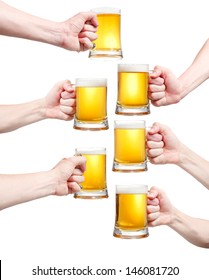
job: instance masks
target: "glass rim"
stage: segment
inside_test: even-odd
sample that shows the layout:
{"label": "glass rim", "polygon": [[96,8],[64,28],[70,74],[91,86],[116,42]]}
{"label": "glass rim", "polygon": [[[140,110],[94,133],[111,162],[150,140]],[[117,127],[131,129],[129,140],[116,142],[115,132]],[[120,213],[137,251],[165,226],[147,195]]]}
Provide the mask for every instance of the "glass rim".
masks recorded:
{"label": "glass rim", "polygon": [[82,154],[86,155],[84,154],[106,154],[106,148],[104,147],[77,147],[79,148],[75,148],[75,155],[79,154],[83,155]]}
{"label": "glass rim", "polygon": [[120,184],[119,186],[119,184],[115,186],[116,188],[116,194],[137,194],[144,193],[146,194],[148,190],[148,185],[144,184]]}
{"label": "glass rim", "polygon": [[117,128],[146,128],[146,121],[144,120],[115,120],[114,123],[114,127]]}
{"label": "glass rim", "polygon": [[75,82],[75,86],[78,87],[86,87],[103,86],[107,86],[107,79],[105,78],[76,78]]}
{"label": "glass rim", "polygon": [[149,64],[137,64],[131,63],[127,63],[125,64],[118,64],[118,72],[149,72]]}
{"label": "glass rim", "polygon": [[99,8],[94,8],[90,10],[98,14],[121,14],[121,9],[113,7],[97,7]]}

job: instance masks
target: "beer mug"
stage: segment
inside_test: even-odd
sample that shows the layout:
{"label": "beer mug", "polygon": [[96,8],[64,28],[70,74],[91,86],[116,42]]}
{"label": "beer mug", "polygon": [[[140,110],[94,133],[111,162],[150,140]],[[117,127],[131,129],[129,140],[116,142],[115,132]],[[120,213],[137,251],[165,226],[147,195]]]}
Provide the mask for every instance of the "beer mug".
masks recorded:
{"label": "beer mug", "polygon": [[147,192],[148,188],[147,185],[116,185],[116,213],[114,230],[113,235],[116,237],[129,239],[136,238],[143,238],[149,235],[148,231],[147,218]]}
{"label": "beer mug", "polygon": [[145,121],[139,120],[132,121],[130,120],[118,120],[114,122],[114,152],[113,171],[130,172],[146,171],[147,169],[146,143],[146,132]]}
{"label": "beer mug", "polygon": [[149,64],[118,64],[118,95],[116,109],[115,113],[123,115],[142,115],[150,113],[149,101],[148,96],[148,88],[149,68]]}
{"label": "beer mug", "polygon": [[104,58],[109,59],[107,58],[121,59],[122,57],[121,42],[120,38],[121,20],[121,14],[120,10],[121,9],[104,7],[105,8],[98,8],[91,10],[97,14],[98,22],[99,24],[97,32],[98,37],[94,42],[94,47],[89,53],[89,57],[92,58]]}
{"label": "beer mug", "polygon": [[76,94],[76,110],[74,120],[74,128],[82,130],[104,130],[108,129],[107,108],[107,79],[96,79],[80,78],[76,80],[75,88]]}
{"label": "beer mug", "polygon": [[108,197],[108,193],[106,183],[106,149],[104,148],[76,148],[75,153],[75,155],[81,155],[85,157],[86,159],[86,169],[84,173],[84,182],[81,183],[81,191],[74,194],[75,199],[76,198],[93,199],[102,198],[106,198]]}

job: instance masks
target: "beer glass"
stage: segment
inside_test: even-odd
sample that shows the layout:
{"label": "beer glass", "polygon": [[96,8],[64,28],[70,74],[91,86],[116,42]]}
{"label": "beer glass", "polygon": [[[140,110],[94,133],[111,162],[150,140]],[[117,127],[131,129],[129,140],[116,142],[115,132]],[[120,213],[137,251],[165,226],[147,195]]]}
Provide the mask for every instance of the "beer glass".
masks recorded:
{"label": "beer glass", "polygon": [[120,38],[121,20],[121,14],[120,9],[114,8],[105,7],[103,8],[98,8],[91,10],[93,11],[97,14],[98,22],[99,24],[97,32],[98,37],[94,42],[94,47],[89,53],[89,57],[92,58],[102,58],[121,59],[122,57],[121,42]]}
{"label": "beer glass", "polygon": [[141,115],[150,113],[149,101],[148,96],[148,88],[149,68],[149,64],[118,64],[118,95],[116,109],[115,113],[123,115]]}
{"label": "beer glass", "polygon": [[114,152],[113,171],[130,172],[146,171],[147,169],[146,143],[146,132],[145,121],[139,120],[132,121],[130,120],[118,120],[114,122]]}
{"label": "beer glass", "polygon": [[149,236],[147,222],[147,192],[148,188],[147,185],[116,185],[116,213],[114,230],[113,235],[116,237],[129,239],[136,238],[141,238]]}
{"label": "beer glass", "polygon": [[76,80],[75,88],[76,92],[76,110],[74,120],[74,128],[82,130],[104,130],[108,129],[107,108],[107,79],[88,79],[80,78]]}
{"label": "beer glass", "polygon": [[86,159],[86,169],[84,173],[84,180],[85,181],[80,184],[82,188],[80,192],[74,194],[75,199],[76,198],[91,199],[103,198],[107,198],[108,197],[108,193],[106,183],[106,149],[104,148],[76,148],[75,153],[75,155],[81,155],[85,157]]}

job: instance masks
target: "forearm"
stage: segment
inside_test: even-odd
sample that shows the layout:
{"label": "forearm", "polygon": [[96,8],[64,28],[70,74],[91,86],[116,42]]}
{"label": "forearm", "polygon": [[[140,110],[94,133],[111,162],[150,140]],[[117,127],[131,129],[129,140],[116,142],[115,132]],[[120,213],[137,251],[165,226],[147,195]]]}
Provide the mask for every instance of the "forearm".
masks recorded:
{"label": "forearm", "polygon": [[61,30],[61,24],[48,20],[37,17],[24,12],[14,8],[1,1],[0,2],[0,34],[8,36],[18,37],[51,44],[58,46],[60,46],[61,42],[61,36],[60,38]]}
{"label": "forearm", "polygon": [[3,133],[11,131],[19,128],[26,125],[42,120],[46,118],[45,113],[44,103],[44,99],[40,99],[28,103],[13,105],[0,105],[0,133]]}
{"label": "forearm", "polygon": [[177,165],[183,169],[191,175],[196,179],[208,189],[209,189],[209,162],[198,155],[187,147],[183,145],[182,146],[180,154],[180,160],[178,164]]}
{"label": "forearm", "polygon": [[187,70],[178,78],[182,86],[181,95],[183,99],[188,93],[192,91],[207,79],[208,79],[209,75],[209,62],[208,64],[209,58],[209,38],[198,53],[193,62]]}
{"label": "forearm", "polygon": [[44,197],[49,195],[53,195],[55,192],[55,180],[52,172],[48,171],[49,172],[43,172],[27,174],[11,175],[0,175],[0,210],[9,207],[25,202]]}
{"label": "forearm", "polygon": [[172,219],[172,221],[169,227],[176,231],[179,234],[188,241],[193,244],[200,247],[209,248],[209,221],[201,219],[195,218],[193,218],[183,213],[176,209],[174,209]]}

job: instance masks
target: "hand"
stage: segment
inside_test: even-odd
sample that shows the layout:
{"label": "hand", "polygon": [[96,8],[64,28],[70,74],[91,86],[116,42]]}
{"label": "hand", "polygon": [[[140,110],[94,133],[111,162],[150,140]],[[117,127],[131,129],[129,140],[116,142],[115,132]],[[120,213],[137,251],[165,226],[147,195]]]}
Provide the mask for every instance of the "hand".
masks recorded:
{"label": "hand", "polygon": [[171,203],[165,193],[161,190],[155,187],[152,187],[148,193],[147,211],[148,215],[148,225],[151,227],[162,225],[167,225],[171,224],[172,220],[173,207]]}
{"label": "hand", "polygon": [[150,74],[149,81],[148,93],[152,104],[157,107],[162,106],[178,103],[181,99],[181,84],[180,82],[169,69],[160,66],[156,66],[154,69],[153,73]]}
{"label": "hand", "polygon": [[150,130],[148,131],[147,136],[147,155],[151,163],[156,164],[165,164],[169,163],[178,164],[180,160],[180,155],[182,144],[171,130],[170,128],[166,126],[159,123],[154,123]]}
{"label": "hand", "polygon": [[76,105],[75,96],[75,91],[71,84],[71,82],[67,80],[56,83],[45,98],[44,101],[45,112],[46,118],[54,118],[64,120],[72,120],[74,116],[75,112],[75,103]]}
{"label": "hand", "polygon": [[56,180],[54,196],[55,195],[56,195],[60,196],[74,193],[80,191],[80,188],[79,184],[84,181],[84,179],[83,174],[86,168],[86,161],[85,157],[81,156],[73,156],[75,157],[66,158],[60,161],[52,170],[52,171],[55,175],[55,182]]}
{"label": "hand", "polygon": [[61,47],[65,48],[66,49],[79,52],[81,51],[85,51],[92,48],[93,46],[92,40],[93,41],[97,39],[97,35],[96,33],[98,25],[98,21],[96,15],[96,13],[92,12],[81,12],[83,13],[79,13],[66,21],[62,23],[61,23],[64,31],[63,32],[63,38]]}

